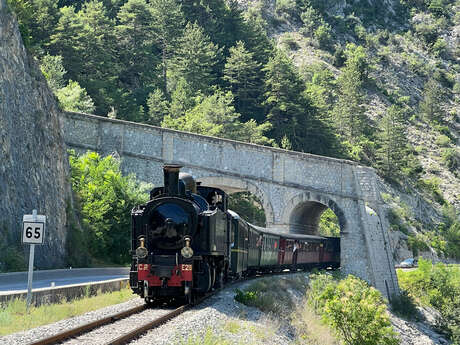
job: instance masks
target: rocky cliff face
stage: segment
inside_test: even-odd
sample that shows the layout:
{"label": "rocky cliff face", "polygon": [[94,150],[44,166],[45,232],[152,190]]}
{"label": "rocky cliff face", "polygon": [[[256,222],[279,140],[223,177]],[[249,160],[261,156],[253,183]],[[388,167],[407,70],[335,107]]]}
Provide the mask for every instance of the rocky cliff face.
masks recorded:
{"label": "rocky cliff face", "polygon": [[66,205],[71,199],[71,190],[68,181],[69,169],[58,116],[60,112],[43,76],[35,63],[27,54],[15,19],[8,9],[4,0],[0,0],[0,270],[2,266],[2,256],[8,247],[17,246],[28,253],[28,246],[21,246],[22,215],[31,213],[34,208],[47,217],[46,237],[45,244],[36,248],[36,266],[40,268],[58,267],[64,264],[67,222]]}

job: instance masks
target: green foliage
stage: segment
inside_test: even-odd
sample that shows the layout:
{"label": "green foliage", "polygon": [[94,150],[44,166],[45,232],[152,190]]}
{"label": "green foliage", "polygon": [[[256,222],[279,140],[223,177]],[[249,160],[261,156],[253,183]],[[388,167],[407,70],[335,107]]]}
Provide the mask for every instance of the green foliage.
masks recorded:
{"label": "green foliage", "polygon": [[250,193],[248,192],[237,192],[229,195],[229,208],[239,214],[242,218],[251,223],[255,225],[264,227],[266,224],[266,218],[264,210],[259,199]]}
{"label": "green foliage", "polygon": [[62,108],[67,111],[71,111],[78,112],[87,113],[91,114],[95,109],[94,104],[91,98],[87,93],[86,90],[79,85],[78,82],[70,80],[67,86],[56,91],[56,95]]}
{"label": "green foliage", "polygon": [[[154,40],[157,46],[159,46],[161,51],[161,67],[163,83],[162,88],[163,90],[167,90],[170,83],[167,78],[169,66],[172,59],[179,46],[185,23],[185,16],[181,9],[181,5],[175,0],[155,0],[150,2],[150,6],[154,23]],[[150,66],[145,67],[150,68]]]}
{"label": "green foliage", "polygon": [[45,55],[42,59],[40,64],[40,68],[47,81],[49,86],[53,92],[57,92],[60,89],[65,87],[65,81],[64,77],[67,72],[66,71],[63,65],[62,56],[57,56]]}
{"label": "green foliage", "polygon": [[420,317],[419,312],[416,307],[414,299],[410,296],[406,290],[404,290],[398,295],[392,296],[391,301],[390,300],[392,312],[396,314],[409,320],[417,319]]}
{"label": "green foliage", "polygon": [[451,139],[447,136],[443,134],[440,134],[436,139],[436,144],[442,147],[447,147],[451,143]]}
{"label": "green foliage", "polygon": [[147,122],[151,124],[156,126],[160,126],[164,118],[168,115],[170,107],[169,103],[166,99],[163,92],[159,89],[155,89],[155,91],[149,94],[147,101],[148,111],[148,116],[149,118]]}
{"label": "green foliage", "polygon": [[330,48],[332,43],[332,38],[331,31],[332,31],[331,27],[327,24],[322,24],[315,30],[314,34],[314,38],[317,40],[319,47],[326,50]]}
{"label": "green foliage", "polygon": [[408,238],[407,242],[408,244],[408,248],[413,251],[412,252],[415,257],[419,255],[420,251],[428,251],[429,249],[426,239],[420,234],[416,234],[418,235],[409,235]]}
{"label": "green foliage", "polygon": [[62,55],[69,78],[79,83],[90,94],[96,105],[96,111],[106,114],[109,110],[109,105],[113,105],[113,99],[119,97],[114,95],[118,89],[115,85],[113,75],[114,71],[117,71],[112,51],[115,46],[113,23],[106,15],[106,10],[102,2],[93,0],[83,4],[82,8],[77,13],[74,7],[61,7],[60,12],[60,18],[51,37],[50,45],[55,55]]}
{"label": "green foliage", "polygon": [[257,298],[257,292],[255,291],[243,291],[239,289],[235,289],[236,294],[234,298],[237,302],[247,305],[251,306],[255,306]]}
{"label": "green foliage", "polygon": [[200,95],[195,98],[195,106],[186,112],[184,116],[174,117],[170,115],[165,115],[162,125],[164,127],[187,131],[201,134],[222,137],[237,140],[243,140],[254,143],[261,144],[271,144],[273,141],[264,136],[264,132],[271,128],[271,124],[266,124],[258,125],[253,119],[243,124],[239,120],[240,114],[236,112],[233,103],[233,96],[230,91],[226,92],[217,89],[211,96],[206,96]]}
{"label": "green foliage", "polygon": [[229,49],[230,54],[227,59],[225,66],[223,79],[229,84],[229,88],[232,92],[235,98],[234,102],[236,110],[242,115],[242,119],[246,120],[260,112],[260,108],[255,101],[261,96],[263,90],[263,86],[261,82],[261,65],[254,58],[254,54],[247,50],[243,42],[238,41],[235,46]]}
{"label": "green foliage", "polygon": [[389,210],[387,215],[389,223],[390,223],[390,229],[394,231],[399,231],[407,235],[409,232],[407,228],[404,224],[404,221],[401,216],[398,208],[394,209],[393,208]]}
{"label": "green foliage", "polygon": [[292,277],[294,278],[282,279],[278,279],[275,281],[271,278],[259,279],[250,285],[242,291],[238,289],[234,290],[236,291],[235,300],[246,305],[255,307],[264,312],[273,313],[278,317],[287,318],[295,306],[295,302],[292,298],[289,290],[305,291],[306,287],[306,282],[304,277]]}
{"label": "green foliage", "polygon": [[23,331],[64,320],[92,311],[124,302],[134,298],[131,289],[126,287],[118,291],[100,294],[90,297],[85,297],[77,300],[69,301],[64,301],[54,304],[45,303],[38,307],[33,306],[27,312],[27,304],[25,299],[14,299],[2,305],[0,309],[0,337],[10,334]]}
{"label": "green foliage", "polygon": [[342,73],[337,80],[337,84],[339,89],[338,99],[333,110],[333,118],[337,129],[343,140],[349,143],[349,147],[348,151],[351,156],[358,156],[362,157],[362,150],[364,149],[365,135],[369,130],[365,113],[364,100],[364,95],[362,87],[367,78],[368,68],[366,50],[362,47],[351,43],[347,45],[345,52],[346,58],[345,67],[342,69]]}
{"label": "green foliage", "polygon": [[434,200],[440,204],[444,204],[445,202],[442,191],[439,187],[440,183],[440,179],[436,177],[431,177],[433,178],[422,179],[417,182],[419,186],[427,191],[433,196]]}
{"label": "green foliage", "polygon": [[331,127],[311,106],[309,101],[304,91],[304,85],[295,67],[292,63],[282,51],[277,51],[275,55],[271,58],[263,70],[266,72],[265,87],[266,91],[264,104],[267,110],[267,119],[273,126],[269,134],[279,143],[286,136],[291,144],[293,149],[299,151],[321,154],[337,152],[337,143]]}
{"label": "green foliage", "polygon": [[434,122],[438,122],[442,121],[443,113],[444,115],[441,105],[444,99],[444,95],[442,90],[439,86],[437,82],[430,78],[424,86],[423,95],[423,100],[420,102],[419,107],[421,112],[428,121]]}
{"label": "green foliage", "polygon": [[365,282],[353,276],[349,275],[347,278],[337,282],[331,276],[324,274],[318,274],[311,276],[308,294],[309,302],[316,312],[322,315],[323,319],[331,326],[335,329],[345,344],[353,345],[358,344],[378,345],[387,344],[399,344],[399,341],[391,326],[385,303],[380,293]]}
{"label": "green foliage", "polygon": [[205,34],[203,29],[196,23],[187,23],[183,36],[181,37],[179,46],[174,59],[171,64],[172,72],[174,76],[179,76],[185,79],[192,89],[196,91],[199,90],[205,94],[209,92],[216,79],[216,75],[214,69],[218,61],[218,55],[220,51],[219,47],[210,40],[210,37]]}
{"label": "green foliage", "polygon": [[380,122],[379,125],[380,132],[378,134],[379,142],[380,146],[377,151],[377,163],[381,171],[388,177],[395,177],[401,174],[401,171],[404,164],[404,157],[406,157],[408,149],[407,145],[406,130],[404,115],[404,113],[401,107],[393,105],[388,110]]}
{"label": "green foliage", "polygon": [[340,235],[340,228],[337,216],[334,213],[330,208],[327,208],[322,214],[319,221],[319,234],[323,236],[334,237],[339,237]]}
{"label": "green foliage", "polygon": [[459,330],[460,326],[460,267],[457,265],[447,265],[440,263],[433,265],[430,261],[419,258],[419,266],[416,270],[408,271],[398,270],[397,273],[400,286],[412,297],[415,298],[418,303],[436,308],[440,312],[440,317],[437,321],[438,327],[450,337],[454,344],[459,344],[460,336]]}
{"label": "green foliage", "polygon": [[151,68],[158,63],[158,58],[155,54],[155,49],[154,45],[155,39],[155,18],[152,12],[151,6],[144,0],[128,0],[120,9],[117,15],[117,24],[115,27],[115,34],[118,39],[117,46],[119,50],[119,57],[120,73],[123,77],[123,83],[127,86],[135,93],[140,85],[150,84],[155,81],[155,77],[151,72]]}
{"label": "green foliage", "polygon": [[144,202],[148,199],[148,195],[144,192],[147,186],[138,186],[133,176],[122,176],[120,168],[120,162],[111,156],[103,157],[94,152],[89,152],[81,156],[76,156],[74,152],[70,152],[71,178],[73,189],[80,205],[80,219],[85,232],[90,253],[93,257],[105,262],[122,263],[127,263],[129,259],[130,212],[133,207]]}
{"label": "green foliage", "polygon": [[460,166],[460,155],[458,151],[454,148],[448,148],[446,149],[442,149],[441,152],[441,157],[443,162],[450,171],[454,173],[458,173],[458,170]]}

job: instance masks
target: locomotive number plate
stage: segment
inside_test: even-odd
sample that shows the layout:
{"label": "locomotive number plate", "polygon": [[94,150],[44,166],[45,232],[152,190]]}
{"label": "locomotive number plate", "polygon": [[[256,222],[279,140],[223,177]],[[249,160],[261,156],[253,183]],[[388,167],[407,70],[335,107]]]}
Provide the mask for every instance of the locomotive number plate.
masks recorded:
{"label": "locomotive number plate", "polygon": [[192,265],[186,264],[182,264],[181,270],[184,271],[192,271]]}

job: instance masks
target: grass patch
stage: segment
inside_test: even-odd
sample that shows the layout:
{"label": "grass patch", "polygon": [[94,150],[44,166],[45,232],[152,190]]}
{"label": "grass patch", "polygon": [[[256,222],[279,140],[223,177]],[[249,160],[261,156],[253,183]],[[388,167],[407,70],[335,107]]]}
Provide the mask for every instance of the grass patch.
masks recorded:
{"label": "grass patch", "polygon": [[128,287],[119,291],[107,293],[92,297],[87,297],[69,302],[64,302],[60,304],[43,305],[39,307],[31,307],[29,315],[26,311],[26,301],[22,299],[16,299],[10,302],[0,310],[0,336],[26,330],[55,322],[82,314],[108,306],[124,302],[136,297]]}
{"label": "grass patch", "polygon": [[231,343],[223,338],[223,337],[215,335],[215,334],[211,328],[207,328],[205,335],[191,335],[186,339],[181,340],[176,344],[185,345],[230,345]]}
{"label": "grass patch", "polygon": [[292,297],[291,291],[306,291],[307,283],[304,276],[300,275],[294,277],[276,279],[268,278],[259,279],[243,290],[236,289],[235,300],[245,305],[255,307],[264,312],[272,313],[278,315],[288,315],[288,312],[293,310],[295,306]]}
{"label": "grass patch", "polygon": [[235,334],[239,333],[239,332],[241,328],[240,322],[239,322],[236,320],[230,320],[226,322],[224,326],[224,330],[230,333]]}
{"label": "grass patch", "polygon": [[339,345],[340,341],[335,337],[332,331],[313,310],[308,304],[306,299],[299,308],[293,313],[292,320],[292,324],[296,331],[299,342],[301,344],[334,345]]}

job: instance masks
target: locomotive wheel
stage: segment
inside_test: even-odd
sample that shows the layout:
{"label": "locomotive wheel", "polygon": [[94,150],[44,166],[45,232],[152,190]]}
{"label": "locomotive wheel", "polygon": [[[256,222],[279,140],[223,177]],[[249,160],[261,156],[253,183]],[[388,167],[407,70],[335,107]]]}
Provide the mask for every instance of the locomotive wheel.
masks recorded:
{"label": "locomotive wheel", "polygon": [[145,297],[147,298],[144,298],[146,304],[148,308],[152,308],[158,306],[160,304],[158,300],[153,298]]}
{"label": "locomotive wheel", "polygon": [[224,272],[220,270],[217,274],[217,278],[215,284],[215,288],[218,289],[223,287],[224,285]]}
{"label": "locomotive wheel", "polygon": [[197,284],[195,288],[198,293],[203,294],[209,291],[212,287],[212,269],[208,263],[204,261],[202,264],[202,272],[198,273],[194,276],[194,280],[195,280]]}
{"label": "locomotive wheel", "polygon": [[213,286],[214,288],[216,281],[216,270],[215,266],[212,266],[210,270],[211,279],[211,283],[210,288],[208,291],[212,289]]}

